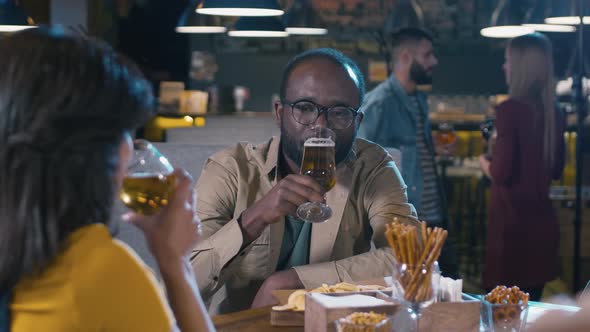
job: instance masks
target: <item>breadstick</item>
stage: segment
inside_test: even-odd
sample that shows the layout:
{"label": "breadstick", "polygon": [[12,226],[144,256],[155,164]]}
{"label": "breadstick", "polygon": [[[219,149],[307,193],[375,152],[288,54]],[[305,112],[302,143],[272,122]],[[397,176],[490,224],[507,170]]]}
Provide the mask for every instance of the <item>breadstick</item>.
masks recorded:
{"label": "breadstick", "polygon": [[427,231],[426,222],[421,222],[421,232],[422,246],[424,247],[426,245],[427,237]]}
{"label": "breadstick", "polygon": [[[433,228],[428,227],[425,222],[420,222],[420,229],[409,225],[403,224],[397,220],[386,226],[386,236],[388,243],[393,251],[396,261],[400,264],[407,264],[410,268],[400,281],[405,289],[405,297],[408,301],[419,302],[427,300],[432,296],[433,290],[431,285],[433,264],[435,260],[439,257],[443,245],[448,235],[447,231],[437,227]],[[428,269],[427,273],[423,273],[422,268]]]}

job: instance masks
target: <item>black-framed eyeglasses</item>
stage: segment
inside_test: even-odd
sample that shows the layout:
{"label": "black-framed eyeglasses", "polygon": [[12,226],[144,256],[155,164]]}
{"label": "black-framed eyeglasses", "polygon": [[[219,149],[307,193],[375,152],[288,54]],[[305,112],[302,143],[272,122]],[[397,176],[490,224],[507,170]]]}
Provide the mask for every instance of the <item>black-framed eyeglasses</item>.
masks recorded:
{"label": "black-framed eyeglasses", "polygon": [[315,123],[321,114],[325,112],[328,125],[333,129],[340,130],[348,128],[353,122],[359,111],[359,110],[349,106],[342,105],[338,105],[330,107],[323,106],[308,100],[300,100],[293,102],[283,100],[282,103],[291,107],[293,116],[295,121],[303,125],[309,125]]}

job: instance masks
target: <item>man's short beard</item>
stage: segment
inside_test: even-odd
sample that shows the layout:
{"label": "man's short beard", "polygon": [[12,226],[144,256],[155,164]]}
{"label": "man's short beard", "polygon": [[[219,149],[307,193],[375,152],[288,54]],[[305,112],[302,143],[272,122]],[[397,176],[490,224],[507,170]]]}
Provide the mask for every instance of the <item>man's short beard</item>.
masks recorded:
{"label": "man's short beard", "polygon": [[299,167],[301,166],[303,155],[303,144],[289,134],[285,129],[283,124],[281,122],[281,149],[284,154]]}
{"label": "man's short beard", "polygon": [[424,85],[431,84],[432,82],[432,75],[428,73],[426,69],[420,64],[414,60],[411,65],[410,68],[410,77],[416,84],[420,85]]}

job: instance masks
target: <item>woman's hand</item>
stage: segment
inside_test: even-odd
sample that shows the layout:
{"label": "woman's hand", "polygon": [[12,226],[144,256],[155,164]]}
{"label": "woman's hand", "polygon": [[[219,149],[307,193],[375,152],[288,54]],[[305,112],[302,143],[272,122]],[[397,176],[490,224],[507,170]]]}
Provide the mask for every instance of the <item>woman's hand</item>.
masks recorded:
{"label": "woman's hand", "polygon": [[173,175],[176,179],[176,188],[165,206],[156,214],[152,216],[147,216],[131,213],[124,215],[124,219],[132,223],[143,231],[151,251],[158,263],[167,292],[168,301],[177,321],[179,330],[185,332],[216,331],[200,295],[192,269],[186,267],[186,256],[200,238],[201,232],[201,224],[196,215],[195,209],[196,199],[191,176],[185,171],[181,169],[175,169]]}
{"label": "woman's hand", "polygon": [[196,201],[192,177],[185,171],[181,169],[175,169],[173,175],[176,180],[176,189],[169,199],[168,204],[161,209],[158,213],[152,216],[147,216],[131,212],[124,215],[123,219],[130,222],[136,226],[144,233],[150,249],[161,269],[166,268],[161,265],[179,263],[195,245],[201,234],[201,224],[196,214],[194,206]]}
{"label": "woman's hand", "polygon": [[483,172],[487,177],[491,179],[490,168],[490,162],[485,155],[480,155],[479,160],[480,166]]}

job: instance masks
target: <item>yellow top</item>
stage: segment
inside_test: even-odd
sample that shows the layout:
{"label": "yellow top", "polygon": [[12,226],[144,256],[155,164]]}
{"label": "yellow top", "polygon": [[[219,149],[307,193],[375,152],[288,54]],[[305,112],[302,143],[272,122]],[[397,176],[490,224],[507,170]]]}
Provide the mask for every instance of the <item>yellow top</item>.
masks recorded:
{"label": "yellow top", "polygon": [[121,242],[112,238],[107,228],[101,224],[93,224],[75,231],[70,237],[68,246],[56,260],[38,276],[21,280],[14,289],[11,307],[11,332],[42,331],[49,332],[90,331],[102,331],[106,332],[119,331],[166,332],[171,331],[174,323],[170,310],[166,303],[163,294],[151,272],[131,249]]}

